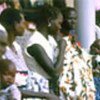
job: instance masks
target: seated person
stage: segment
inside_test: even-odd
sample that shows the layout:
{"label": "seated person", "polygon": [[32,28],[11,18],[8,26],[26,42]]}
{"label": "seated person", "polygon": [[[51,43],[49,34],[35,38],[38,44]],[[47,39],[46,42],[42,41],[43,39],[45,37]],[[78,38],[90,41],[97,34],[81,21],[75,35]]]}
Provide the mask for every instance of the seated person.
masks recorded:
{"label": "seated person", "polygon": [[1,59],[3,60],[0,60],[0,100],[7,100],[9,97],[9,100],[21,100],[21,94],[19,90],[15,84],[14,83],[16,71],[16,67],[15,67],[14,63],[9,60],[5,59],[6,60]]}

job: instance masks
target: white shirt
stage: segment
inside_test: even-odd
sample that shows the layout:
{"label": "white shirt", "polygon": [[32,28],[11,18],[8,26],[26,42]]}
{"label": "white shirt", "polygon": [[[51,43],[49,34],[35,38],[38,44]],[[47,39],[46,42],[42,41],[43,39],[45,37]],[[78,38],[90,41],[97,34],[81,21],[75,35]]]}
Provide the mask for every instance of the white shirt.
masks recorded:
{"label": "white shirt", "polygon": [[[55,58],[54,53],[55,55],[54,50],[55,52],[55,46],[56,48],[57,44],[53,38],[54,37],[48,36],[48,41],[40,32],[36,31],[35,31],[29,40],[27,44],[27,48],[32,45],[34,44],[38,44],[41,45],[46,52],[49,57],[50,58],[52,62],[56,62],[54,60]],[[27,52],[27,49],[26,51],[26,57],[25,57],[27,60],[26,59],[29,69],[33,70],[38,73],[42,75],[46,78],[50,78],[50,76],[48,76],[48,75],[43,69],[36,61],[33,56],[32,58]],[[32,67],[32,63],[34,63],[33,65]]]}
{"label": "white shirt", "polygon": [[14,62],[15,65],[17,69],[17,71],[27,71],[28,69],[26,65],[25,61],[22,54],[22,51],[18,43],[17,42],[13,42],[13,45],[15,49],[16,53],[10,48],[7,46],[5,56],[5,58],[9,59]]}
{"label": "white shirt", "polygon": [[[49,37],[49,41],[39,32],[37,31],[36,30],[29,40],[28,45],[27,43],[27,47],[28,47],[34,44],[38,44],[41,45],[49,57],[52,61],[53,62],[54,48],[54,47],[52,46],[57,45],[53,38],[54,37],[49,36],[48,39]],[[55,42],[54,45],[50,45],[54,43],[49,44],[51,43],[50,42],[49,43],[50,39],[53,40],[52,42]]]}

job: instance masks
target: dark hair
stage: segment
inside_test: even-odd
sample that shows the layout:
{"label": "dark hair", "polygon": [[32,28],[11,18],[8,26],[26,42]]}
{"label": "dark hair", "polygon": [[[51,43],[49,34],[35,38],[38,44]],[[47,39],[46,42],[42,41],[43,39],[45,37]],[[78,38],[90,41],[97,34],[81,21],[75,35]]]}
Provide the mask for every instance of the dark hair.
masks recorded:
{"label": "dark hair", "polygon": [[6,29],[8,31],[12,28],[10,27],[14,27],[15,22],[20,22],[21,18],[22,19],[20,15],[20,11],[16,9],[12,8],[8,8],[6,9],[1,13],[0,17],[0,21],[1,23]]}
{"label": "dark hair", "polygon": [[0,74],[6,73],[4,72],[9,70],[9,65],[14,63],[10,60],[6,59],[0,59]]}
{"label": "dark hair", "polygon": [[100,39],[96,39],[92,44],[90,47],[90,54],[97,55],[99,53],[100,55],[100,52],[97,52],[97,49],[100,50]]}
{"label": "dark hair", "polygon": [[4,0],[0,0],[0,4],[4,3],[6,1]]}
{"label": "dark hair", "polygon": [[42,5],[34,7],[34,11],[33,14],[34,12],[33,18],[34,22],[38,25],[41,25],[46,23],[47,24],[48,23],[48,19],[53,19],[53,20],[57,18],[59,13],[61,13],[59,9],[48,4],[43,4],[45,5]]}
{"label": "dark hair", "polygon": [[72,28],[69,26],[68,19],[71,11],[77,12],[76,11],[76,9],[71,7],[66,7],[61,10],[64,20],[63,20],[61,32],[62,32],[64,36],[65,35],[64,31],[65,33],[66,31],[66,35],[69,35],[69,30]]}
{"label": "dark hair", "polygon": [[76,11],[76,9],[71,7],[67,7],[65,8],[64,8],[61,10],[64,18],[66,18],[64,19],[68,18],[69,15],[71,11],[77,12]]}
{"label": "dark hair", "polygon": [[100,10],[99,10],[97,11],[96,12],[96,23],[100,28]]}

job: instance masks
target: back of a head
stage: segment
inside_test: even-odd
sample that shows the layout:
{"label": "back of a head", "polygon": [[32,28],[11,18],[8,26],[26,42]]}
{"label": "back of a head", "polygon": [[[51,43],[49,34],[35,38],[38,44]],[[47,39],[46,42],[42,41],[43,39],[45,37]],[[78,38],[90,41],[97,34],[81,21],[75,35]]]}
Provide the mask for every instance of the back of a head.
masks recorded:
{"label": "back of a head", "polygon": [[0,22],[6,29],[8,32],[13,26],[14,28],[14,24],[17,22],[20,22],[21,19],[20,12],[19,10],[11,8],[8,8],[6,9],[1,13],[0,18]]}

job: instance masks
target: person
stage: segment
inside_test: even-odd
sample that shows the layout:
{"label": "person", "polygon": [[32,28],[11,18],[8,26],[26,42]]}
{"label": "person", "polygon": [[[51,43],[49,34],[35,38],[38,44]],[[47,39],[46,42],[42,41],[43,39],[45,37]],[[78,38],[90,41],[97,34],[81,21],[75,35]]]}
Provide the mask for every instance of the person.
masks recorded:
{"label": "person", "polygon": [[[17,42],[15,42],[16,35],[17,36],[22,36],[25,28],[24,24],[24,20],[22,14],[19,10],[12,8],[8,8],[6,9],[1,13],[0,17],[0,21],[3,26],[4,26],[7,31],[8,35],[8,43],[5,54],[5,58],[9,59],[14,62],[17,71],[15,79],[15,83],[19,88],[24,89],[29,89],[34,90],[32,91],[39,93],[37,94],[41,96],[41,95],[42,94],[38,92],[47,92],[48,92],[48,88],[46,84],[48,84],[44,77],[32,71],[32,72],[29,70],[27,66],[23,57],[21,48]],[[46,93],[44,95],[43,93],[42,97],[45,97],[50,99],[51,97],[52,99],[52,94],[48,95],[50,94],[47,93],[47,96]],[[40,86],[39,84],[40,81]],[[37,79],[38,77],[38,81]]]}
{"label": "person", "polygon": [[90,48],[90,52],[88,52],[92,55],[92,59],[93,71],[94,80],[96,88],[96,100],[100,99],[100,89],[99,91],[100,83],[99,85],[100,81],[100,39],[96,39],[91,45]]}
{"label": "person", "polygon": [[61,10],[64,18],[62,25],[61,34],[62,32],[63,36],[68,36],[69,35],[73,36],[73,37],[78,44],[81,45],[79,41],[78,40],[78,34],[76,32],[77,18],[77,13],[75,8],[70,7],[66,7]]}
{"label": "person", "polygon": [[64,57],[64,61],[63,68],[61,71],[59,78],[60,98],[66,100],[66,99],[71,100],[75,99],[79,100],[82,99],[87,99],[94,100],[95,98],[95,89],[93,77],[92,68],[92,59],[91,55],[88,54],[80,45],[80,44],[77,39],[77,35],[75,31],[77,21],[77,17],[76,10],[73,8],[66,8],[62,10],[64,11],[63,12],[64,20],[62,24],[62,26],[61,33],[62,33],[64,38],[63,38],[66,42],[67,45],[66,46]]}
{"label": "person", "polygon": [[20,91],[14,83],[16,71],[16,67],[15,67],[14,63],[7,59],[1,59],[0,62],[0,92],[1,96],[0,94],[0,99],[4,100],[8,100],[8,98],[11,100],[21,100],[21,95]]}
{"label": "person", "polygon": [[[52,88],[55,92],[57,95],[57,88],[55,90],[55,87],[57,87],[56,83],[57,82],[57,78],[59,75],[59,71],[62,65],[64,49],[65,49],[65,41],[63,41],[63,38],[60,42],[59,40],[57,41],[54,38],[59,31],[61,27],[62,19],[63,21],[62,15],[58,9],[54,7],[52,7],[46,4],[47,5],[40,6],[35,9],[39,11],[36,12],[36,18],[34,19],[34,23],[36,23],[37,31],[34,32],[29,41],[27,45],[26,52],[27,52],[29,56],[33,57],[37,61],[40,66],[40,67],[44,72],[44,73],[41,72],[42,76],[45,73],[47,74],[43,77],[46,77],[49,81],[50,79],[50,84],[52,84],[52,86],[50,86],[50,90]],[[57,42],[59,42],[59,46],[58,47],[58,43]],[[59,50],[58,50],[57,48],[59,48]],[[45,19],[45,23],[44,21]],[[59,51],[59,53],[57,52]],[[37,71],[37,68],[36,69]]]}
{"label": "person", "polygon": [[[24,57],[23,57],[21,48],[17,42],[15,40],[16,36],[22,36],[24,32],[25,27],[24,22],[24,20],[19,10],[11,8],[7,8],[9,9],[4,10],[1,15],[0,18],[2,19],[0,20],[2,25],[5,27],[8,33],[8,46],[6,47],[5,58],[9,59],[15,63],[17,71],[15,81],[17,85],[17,86],[21,87],[19,86],[23,87],[28,85],[26,85],[27,83],[28,75],[28,71],[29,71],[25,62]],[[21,79],[19,78],[20,76],[21,78]]]}
{"label": "person", "polygon": [[7,42],[7,33],[3,26],[0,24],[0,59],[3,59],[5,57],[3,56],[6,50]]}
{"label": "person", "polygon": [[64,37],[64,39],[65,39],[67,43],[65,51],[64,62],[63,68],[60,75],[59,80],[60,96],[61,99],[70,99],[68,100],[74,99],[74,98],[78,100],[83,99],[81,100],[86,99],[95,100],[95,89],[93,77],[92,68],[93,68],[92,65],[91,60],[92,62],[91,57],[92,59],[91,55],[90,55],[82,48],[78,45],[76,44],[78,43],[71,41],[73,40],[72,37],[71,37],[67,36],[69,37]]}

